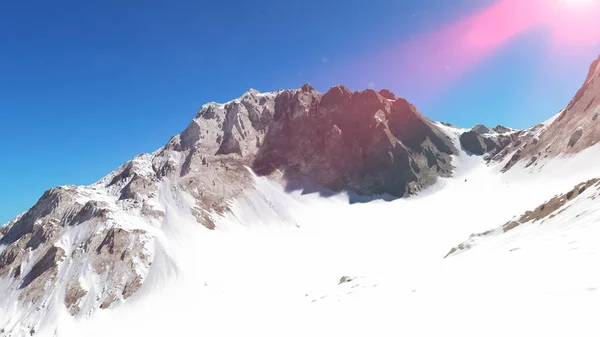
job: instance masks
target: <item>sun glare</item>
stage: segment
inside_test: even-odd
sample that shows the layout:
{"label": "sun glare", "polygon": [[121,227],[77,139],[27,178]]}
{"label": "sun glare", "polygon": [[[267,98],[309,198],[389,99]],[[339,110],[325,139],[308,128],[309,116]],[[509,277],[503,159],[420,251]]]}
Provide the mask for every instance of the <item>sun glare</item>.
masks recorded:
{"label": "sun glare", "polygon": [[561,0],[561,2],[571,8],[578,9],[582,9],[590,6],[594,4],[600,2],[597,0]]}
{"label": "sun glare", "polygon": [[596,45],[600,40],[600,22],[597,17],[600,17],[600,0],[559,0],[561,5],[554,14],[548,17],[548,22],[552,23],[555,38],[558,43],[568,43],[583,46],[589,46]]}

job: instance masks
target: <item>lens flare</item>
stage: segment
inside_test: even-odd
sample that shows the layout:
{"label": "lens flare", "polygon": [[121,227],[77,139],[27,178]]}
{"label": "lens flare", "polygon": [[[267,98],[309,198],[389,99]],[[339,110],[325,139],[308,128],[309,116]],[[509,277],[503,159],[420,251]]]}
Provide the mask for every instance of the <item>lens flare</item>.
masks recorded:
{"label": "lens flare", "polygon": [[389,76],[400,76],[413,78],[412,88],[419,92],[426,92],[430,96],[454,83],[512,39],[527,31],[545,29],[551,38],[549,49],[559,51],[580,48],[596,48],[600,42],[600,0],[498,0],[481,11],[443,28],[415,38],[407,44],[400,45],[371,61],[375,68],[391,64],[399,65],[392,71],[385,69]]}
{"label": "lens flare", "polygon": [[566,5],[575,8],[583,8],[590,5],[593,5],[596,0],[560,0]]}

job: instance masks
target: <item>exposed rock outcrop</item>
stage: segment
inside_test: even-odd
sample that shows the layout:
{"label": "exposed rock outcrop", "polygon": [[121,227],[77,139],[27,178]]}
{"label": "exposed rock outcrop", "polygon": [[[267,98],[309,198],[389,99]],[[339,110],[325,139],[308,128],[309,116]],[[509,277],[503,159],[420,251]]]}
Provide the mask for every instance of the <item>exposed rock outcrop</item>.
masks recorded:
{"label": "exposed rock outcrop", "polygon": [[514,131],[513,129],[500,125],[498,125],[491,129],[494,131],[500,134],[508,133],[509,132]]}
{"label": "exposed rock outcrop", "polygon": [[476,155],[482,155],[490,151],[487,147],[485,142],[485,138],[475,131],[471,130],[464,133],[460,136],[460,141],[462,148],[466,151]]}
{"label": "exposed rock outcrop", "polygon": [[480,124],[476,124],[478,125],[472,126],[474,127],[470,130],[478,134],[483,134],[490,133],[490,129],[484,125]]}
{"label": "exposed rock outcrop", "polygon": [[52,286],[58,273],[58,265],[65,257],[65,251],[61,248],[52,245],[41,257],[24,277],[19,288],[23,290],[18,298],[35,302],[39,300],[47,289],[48,286]]}
{"label": "exposed rock outcrop", "polygon": [[448,176],[452,173],[451,156],[456,151],[450,139],[418,112],[414,106],[402,99],[390,100],[372,90],[354,93],[342,86],[331,88],[324,96],[314,90],[303,90],[278,96],[276,100],[276,112],[273,123],[265,136],[264,143],[253,163],[253,168],[258,174],[269,175],[278,170],[284,171],[287,180],[300,176],[308,176],[322,186],[334,190],[350,190],[356,193],[369,195],[386,193],[395,196],[410,195],[422,188],[432,184],[437,176]]}
{"label": "exposed rock outcrop", "polygon": [[73,316],[77,315],[81,311],[80,304],[82,300],[89,292],[83,288],[78,280],[71,280],[66,287],[64,303],[70,314]]}
{"label": "exposed rock outcrop", "polygon": [[555,196],[533,210],[527,211],[518,218],[507,222],[498,228],[479,233],[472,234],[468,240],[451,249],[446,257],[472,248],[478,240],[492,235],[506,233],[526,223],[534,223],[539,221],[542,223],[547,219],[551,219],[562,212],[567,208],[566,204],[578,197],[588,189],[594,187],[596,190],[600,188],[600,178],[595,178],[579,184],[569,191],[565,193]]}

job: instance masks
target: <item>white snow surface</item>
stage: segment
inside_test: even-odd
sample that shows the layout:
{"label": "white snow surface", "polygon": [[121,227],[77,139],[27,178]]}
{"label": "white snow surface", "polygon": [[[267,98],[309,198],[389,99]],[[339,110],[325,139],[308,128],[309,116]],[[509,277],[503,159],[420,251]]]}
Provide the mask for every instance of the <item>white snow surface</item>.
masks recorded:
{"label": "white snow surface", "polygon": [[[598,336],[600,307],[600,204],[584,197],[576,199],[573,206],[543,224],[525,224],[505,234],[494,236],[463,253],[443,259],[447,252],[472,234],[495,228],[581,182],[599,176],[600,148],[595,146],[572,157],[561,157],[550,160],[542,168],[528,169],[518,165],[505,174],[500,173],[503,163],[488,166],[481,158],[462,153],[454,158],[455,174],[414,197],[387,202],[379,200],[352,204],[347,194],[325,197],[318,193],[286,192],[281,185],[255,176],[255,186],[243,197],[232,202],[232,212],[217,220],[217,230],[211,231],[199,225],[184,205],[191,201],[165,183],[160,188],[160,207],[166,214],[164,223],[152,232],[156,239],[153,263],[141,289],[124,303],[108,310],[97,310],[92,316],[72,318],[60,304],[51,307],[54,323],[36,328],[36,336],[420,336]],[[457,140],[459,129],[441,127]],[[0,323],[9,320],[8,313],[0,311]],[[338,284],[342,276],[350,277],[351,281]]]}

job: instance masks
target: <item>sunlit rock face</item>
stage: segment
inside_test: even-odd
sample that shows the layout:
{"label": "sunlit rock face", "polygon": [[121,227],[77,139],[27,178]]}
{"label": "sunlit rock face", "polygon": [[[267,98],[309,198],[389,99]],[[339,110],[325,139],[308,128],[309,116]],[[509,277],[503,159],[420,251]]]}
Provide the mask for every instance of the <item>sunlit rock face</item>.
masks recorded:
{"label": "sunlit rock face", "polygon": [[331,88],[326,94],[320,94],[308,85],[299,90],[282,94],[276,98],[273,122],[265,136],[264,143],[253,163],[253,168],[260,174],[267,175],[281,169],[289,180],[299,176],[307,176],[322,186],[334,190],[350,190],[359,194],[388,194],[399,197],[411,194],[433,183],[438,176],[448,176],[452,173],[451,156],[456,150],[450,139],[428,120],[412,105],[404,99],[389,99],[395,95],[388,93],[384,96],[372,90],[354,93],[342,86]]}

